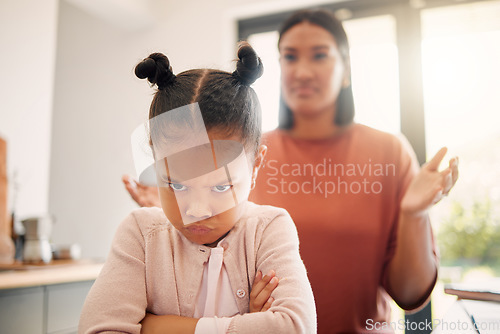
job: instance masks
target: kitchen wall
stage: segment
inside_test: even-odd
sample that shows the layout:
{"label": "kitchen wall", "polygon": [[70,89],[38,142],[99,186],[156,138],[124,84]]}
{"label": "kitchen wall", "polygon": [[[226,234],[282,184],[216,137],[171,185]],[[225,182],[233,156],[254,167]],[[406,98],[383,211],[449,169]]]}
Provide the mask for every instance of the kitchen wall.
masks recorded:
{"label": "kitchen wall", "polygon": [[[54,76],[57,30],[58,0],[0,0],[0,136],[7,140],[8,148],[8,172],[12,182],[13,172],[16,170],[20,187],[16,202],[17,214],[24,216],[47,212],[48,200],[49,172],[52,102],[54,91]],[[12,208],[13,190],[11,186],[9,208]]]}
{"label": "kitchen wall", "polygon": [[[237,19],[302,7],[326,1],[286,0],[271,1],[261,0],[168,1],[160,0],[130,1],[50,0],[1,0],[0,5],[0,33],[2,38],[1,67],[0,132],[12,139],[9,148],[10,169],[19,168],[21,186],[17,208],[20,215],[49,212],[57,218],[51,240],[56,243],[80,243],[84,257],[106,257],[115,230],[124,217],[136,207],[121,184],[121,174],[135,174],[130,149],[130,133],[146,118],[153,91],[145,81],[135,78],[132,67],[151,52],[162,51],[170,57],[175,73],[194,67],[213,67],[232,70],[234,63]],[[145,4],[139,16],[132,8],[139,3]],[[7,47],[8,53],[3,52],[3,39],[8,40]]]}

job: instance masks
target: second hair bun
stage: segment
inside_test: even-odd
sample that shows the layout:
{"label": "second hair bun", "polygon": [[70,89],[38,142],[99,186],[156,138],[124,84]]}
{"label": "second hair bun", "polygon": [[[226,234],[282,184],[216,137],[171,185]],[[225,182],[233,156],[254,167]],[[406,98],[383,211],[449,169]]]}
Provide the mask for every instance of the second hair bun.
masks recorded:
{"label": "second hair bun", "polygon": [[147,78],[151,84],[156,84],[159,90],[163,89],[174,81],[176,77],[173,73],[170,64],[168,57],[161,53],[152,53],[135,67],[135,75],[141,79]]}
{"label": "second hair bun", "polygon": [[236,66],[236,70],[232,73],[245,85],[250,85],[254,83],[258,78],[262,76],[263,72],[263,65],[261,60],[258,56],[255,51],[250,44],[246,42],[242,42],[239,47],[238,52],[238,61]]}

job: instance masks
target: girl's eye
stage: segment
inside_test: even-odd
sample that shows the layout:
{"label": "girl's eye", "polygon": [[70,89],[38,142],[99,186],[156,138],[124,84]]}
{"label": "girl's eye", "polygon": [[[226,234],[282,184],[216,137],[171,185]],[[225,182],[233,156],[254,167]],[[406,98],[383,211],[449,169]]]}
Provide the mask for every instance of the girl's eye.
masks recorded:
{"label": "girl's eye", "polygon": [[327,54],[325,53],[318,53],[314,55],[314,59],[317,60],[319,60],[327,58]]}
{"label": "girl's eye", "polygon": [[169,182],[169,184],[170,188],[174,190],[175,191],[183,191],[187,189],[187,187],[181,184],[177,183],[173,183]]}
{"label": "girl's eye", "polygon": [[231,188],[233,186],[231,185],[219,185],[212,187],[212,190],[219,193],[225,192]]}
{"label": "girl's eye", "polygon": [[295,61],[297,57],[295,55],[291,54],[286,54],[283,56],[285,60],[290,61]]}

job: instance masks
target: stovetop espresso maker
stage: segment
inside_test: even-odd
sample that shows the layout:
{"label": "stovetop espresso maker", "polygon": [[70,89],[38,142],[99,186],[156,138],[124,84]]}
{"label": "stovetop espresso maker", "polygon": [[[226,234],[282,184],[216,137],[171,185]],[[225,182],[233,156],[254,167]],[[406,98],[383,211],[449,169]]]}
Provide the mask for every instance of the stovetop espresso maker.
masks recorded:
{"label": "stovetop espresso maker", "polygon": [[23,262],[42,262],[49,263],[52,259],[52,251],[49,240],[53,222],[53,218],[50,216],[44,216],[42,217],[36,217],[23,220],[22,223],[25,229],[25,236],[23,252]]}

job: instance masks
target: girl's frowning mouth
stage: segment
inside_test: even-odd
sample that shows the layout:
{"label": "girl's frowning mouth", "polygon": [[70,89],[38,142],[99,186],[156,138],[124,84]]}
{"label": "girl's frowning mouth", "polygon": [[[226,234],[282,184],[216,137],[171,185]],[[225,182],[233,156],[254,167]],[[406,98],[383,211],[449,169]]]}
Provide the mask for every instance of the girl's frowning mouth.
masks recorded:
{"label": "girl's frowning mouth", "polygon": [[206,226],[197,224],[193,224],[185,227],[190,233],[195,234],[201,235],[209,233],[212,229]]}

